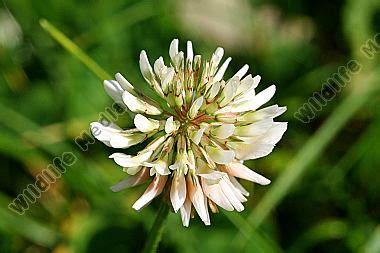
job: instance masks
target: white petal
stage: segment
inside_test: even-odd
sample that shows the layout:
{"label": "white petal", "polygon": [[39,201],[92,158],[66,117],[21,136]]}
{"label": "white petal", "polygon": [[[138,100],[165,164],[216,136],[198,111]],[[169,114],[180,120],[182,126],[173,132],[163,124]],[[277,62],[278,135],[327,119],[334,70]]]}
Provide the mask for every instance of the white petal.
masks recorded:
{"label": "white petal", "polygon": [[134,119],[134,123],[136,127],[139,131],[144,132],[144,133],[159,129],[159,127],[160,125],[158,120],[150,119],[149,119],[144,116],[140,114],[137,114]]}
{"label": "white petal", "polygon": [[140,54],[140,61],[139,59],[140,69],[142,74],[145,79],[150,83],[152,83],[154,79],[154,75],[153,70],[149,62],[146,52],[143,49]]}
{"label": "white petal", "polygon": [[254,90],[258,85],[261,79],[262,78],[258,75],[256,75],[253,79],[251,75],[247,75],[240,83],[240,84],[237,89],[236,94],[240,94],[242,95],[242,99],[244,100],[244,96],[246,92],[250,90]]}
{"label": "white petal", "polygon": [[[210,154],[208,154],[208,152],[202,147],[200,147],[199,150],[201,153],[206,163],[206,166],[212,168],[210,167],[215,168],[216,166],[215,162],[211,159]],[[197,162],[199,162],[199,159],[197,159]],[[204,161],[202,160],[201,160],[202,162]]]}
{"label": "white petal", "polygon": [[194,56],[194,60],[193,69],[194,71],[200,68],[201,62],[201,55],[196,55]]}
{"label": "white petal", "polygon": [[273,105],[259,110],[257,111],[248,112],[243,115],[240,118],[239,116],[239,121],[244,122],[249,122],[258,121],[262,120],[266,118],[274,118],[284,113],[287,109],[286,107],[280,107],[277,105]]}
{"label": "white petal", "polygon": [[216,127],[215,128],[211,130],[211,134],[216,137],[220,139],[225,139],[229,137],[233,134],[235,130],[235,126],[232,124],[223,124],[223,125]]}
{"label": "white petal", "polygon": [[255,110],[259,108],[261,106],[266,103],[272,98],[275,93],[276,89],[276,85],[272,85],[270,86],[256,95],[253,100],[255,102],[248,105],[250,105],[249,109],[251,110]]}
{"label": "white petal", "polygon": [[189,117],[193,119],[197,115],[199,110],[203,103],[203,96],[198,97],[196,100],[195,100],[190,108],[189,112],[188,113]]}
{"label": "white petal", "polygon": [[187,58],[191,63],[193,60],[194,55],[193,50],[192,43],[191,41],[187,41]]}
{"label": "white petal", "polygon": [[272,127],[273,123],[273,119],[272,118],[268,118],[251,124],[236,127],[235,132],[234,130],[234,135],[239,136],[247,137],[254,136],[258,136],[264,134]]}
{"label": "white petal", "polygon": [[178,54],[178,48],[179,40],[177,39],[173,39],[173,40],[170,45],[169,52],[170,57],[173,61],[174,57]]}
{"label": "white petal", "polygon": [[219,102],[220,107],[224,107],[226,105],[231,102],[235,95],[236,89],[239,83],[239,81],[237,77],[232,77],[227,83],[223,89],[221,96],[222,99],[220,103]]}
{"label": "white petal", "polygon": [[207,162],[202,159],[198,157],[196,161],[197,171],[197,173],[201,173],[199,174],[205,173],[209,173],[209,171],[215,171],[213,170],[212,170]]}
{"label": "white petal", "polygon": [[223,192],[219,184],[210,184],[212,185],[207,184],[205,180],[202,180],[202,185],[206,196],[209,198],[219,206],[223,208],[228,211],[232,211],[235,209],[234,208],[231,204],[228,199]]}
{"label": "white petal", "polygon": [[110,122],[108,126],[105,126],[99,122],[93,122],[90,124],[90,128],[92,133],[94,137],[108,146],[111,146],[109,142],[112,134],[120,133],[122,130],[122,129],[115,125],[111,123]]}
{"label": "white petal", "polygon": [[172,170],[178,170],[182,167],[180,166],[183,166],[182,161],[175,161],[177,162],[169,166],[169,169]]}
{"label": "white petal", "polygon": [[275,122],[271,128],[266,132],[262,138],[260,138],[260,142],[264,143],[268,143],[274,145],[281,139],[284,133],[287,129],[287,122]]}
{"label": "white petal", "polygon": [[123,101],[131,111],[138,113],[145,113],[151,115],[157,115],[161,114],[162,111],[158,108],[152,105],[151,105],[144,101],[134,96],[128,92],[124,90],[123,95]]}
{"label": "white petal", "polygon": [[242,186],[234,176],[228,175],[229,178],[231,182],[234,186],[234,187],[240,191],[243,195],[248,197],[250,195],[248,191]]}
{"label": "white petal", "polygon": [[149,159],[153,152],[154,151],[148,151],[150,152],[145,152],[145,153],[134,156],[127,155],[122,153],[115,153],[108,157],[114,159],[115,162],[119,165],[123,167],[131,167],[140,166]]}
{"label": "white petal", "polygon": [[198,145],[200,142],[204,132],[206,128],[207,127],[203,127],[201,128],[195,132],[193,136],[192,137],[192,141],[196,144]]}
{"label": "white petal", "polygon": [[166,69],[165,63],[164,62],[163,57],[159,57],[154,63],[153,67],[155,74],[161,78],[163,73]]}
{"label": "white petal", "polygon": [[219,92],[221,86],[220,82],[215,82],[211,87],[207,93],[207,101],[210,102],[214,99]]}
{"label": "white petal", "polygon": [[124,77],[122,74],[118,73],[115,76],[116,81],[118,82],[123,89],[135,95],[137,93],[135,93],[133,85],[129,83],[129,81],[125,78]]}
{"label": "white petal", "polygon": [[[230,190],[239,201],[240,202],[246,202],[247,200],[247,198],[242,194],[240,190],[235,187],[231,182],[229,178],[230,177],[227,177],[223,178],[224,183],[227,185]],[[244,206],[243,208],[240,210],[244,210]],[[223,187],[226,188],[228,187]]]}
{"label": "white petal", "polygon": [[95,138],[102,142],[108,146],[116,148],[127,148],[131,146],[139,143],[145,140],[147,135],[139,132],[133,133],[127,133],[115,125],[110,123],[109,126],[105,126],[98,122],[94,122],[90,124],[91,131]]}
{"label": "white petal", "polygon": [[213,54],[211,59],[211,63],[213,68],[217,68],[217,66],[218,66],[220,62],[223,57],[224,53],[224,49],[220,47],[218,47]]}
{"label": "white petal", "polygon": [[217,184],[222,178],[226,176],[226,173],[218,171],[212,170],[213,169],[208,169],[208,171],[200,171],[196,174],[202,178],[204,178],[209,185],[213,184]]}
{"label": "white petal", "polygon": [[166,72],[163,76],[163,79],[161,83],[162,87],[162,90],[166,93],[167,93],[169,86],[173,80],[175,73],[175,71],[173,67],[169,67]]}
{"label": "white petal", "polygon": [[122,95],[124,91],[122,87],[121,87],[119,83],[113,80],[106,80],[102,83],[104,84],[104,88],[108,95],[116,102],[120,104],[124,104],[122,102]]}
{"label": "white petal", "polygon": [[165,126],[165,132],[168,134],[170,134],[178,129],[178,126],[174,120],[173,116],[169,117],[166,121]]}
{"label": "white petal", "polygon": [[[245,102],[250,101],[255,98],[256,94],[256,93],[255,89],[250,89],[239,95],[234,98],[234,101],[233,101],[229,104],[231,107],[237,105],[243,104]],[[237,92],[236,94],[238,94]]]}
{"label": "white petal", "polygon": [[238,104],[230,105],[232,106],[227,106],[215,112],[216,114],[228,112],[239,112],[252,111],[257,109],[271,99],[275,93],[276,89],[274,85],[272,85],[266,89],[256,95],[256,96],[249,100],[244,101]]}
{"label": "white petal", "polygon": [[234,159],[235,155],[233,151],[229,150],[223,150],[215,147],[209,146],[207,146],[206,149],[207,154],[208,154],[215,163],[222,164],[226,164],[230,163]]}
{"label": "white petal", "polygon": [[191,202],[189,198],[187,196],[185,202],[183,205],[180,209],[181,218],[182,220],[183,226],[188,227],[191,215]]}
{"label": "white petal", "polygon": [[234,162],[224,167],[227,173],[230,175],[260,184],[263,185],[268,185],[271,181],[259,174],[255,172],[246,166],[238,162]]}
{"label": "white petal", "polygon": [[266,156],[267,155],[273,151],[274,145],[270,144],[265,144],[257,142],[256,143],[234,142],[227,142],[227,146],[234,151],[236,159],[243,160],[255,159]]}
{"label": "white petal", "polygon": [[249,67],[246,63],[234,76],[234,77],[238,77],[239,79],[240,80],[247,72],[249,68]]}
{"label": "white petal", "polygon": [[[188,166],[188,168],[187,169],[194,171],[195,171],[195,159],[193,151],[190,149],[189,149],[187,154],[186,155],[186,163]],[[186,175],[188,171],[186,170],[185,173]]]}
{"label": "white petal", "polygon": [[232,59],[230,56],[229,58],[227,58],[225,62],[223,64],[219,69],[215,75],[213,79],[213,82],[217,82],[221,80],[222,80],[222,79],[227,68],[229,64]]}
{"label": "white petal", "polygon": [[137,173],[136,175],[127,177],[127,178],[115,185],[111,187],[111,189],[113,192],[117,192],[123,190],[123,189],[133,187],[144,183],[150,178],[148,169],[144,169]]}
{"label": "white petal", "polygon": [[145,148],[145,150],[151,151],[155,151],[163,144],[166,139],[166,136],[160,136],[162,137],[158,137],[148,144]]}
{"label": "white petal", "polygon": [[162,166],[162,164],[158,164],[160,165],[157,165],[154,167],[156,171],[157,174],[162,175],[167,175],[171,174],[170,170],[169,170],[168,166]]}
{"label": "white petal", "polygon": [[152,176],[155,174],[164,175],[168,175],[171,173],[166,162],[162,160],[157,160],[159,161],[151,162],[147,162],[143,163],[143,166],[150,167],[151,167],[150,174]]}
{"label": "white petal", "polygon": [[237,191],[229,181],[228,179],[224,178],[224,179],[220,181],[220,185],[223,192],[235,209],[236,210],[239,212],[243,211],[244,209],[244,207],[241,202],[242,202],[246,201],[246,199],[241,193]]}
{"label": "white petal", "polygon": [[140,210],[140,209],[148,204],[157,196],[161,193],[164,187],[167,180],[167,176],[156,176],[141,197],[133,204],[132,208],[136,210]]}
{"label": "white petal", "polygon": [[186,183],[185,176],[181,173],[176,172],[174,177],[173,178],[170,193],[170,197],[173,208],[176,213],[184,203],[186,198]]}
{"label": "white petal", "polygon": [[224,113],[216,115],[216,119],[218,122],[231,123],[238,123],[239,115],[241,114],[237,113]]}
{"label": "white petal", "polygon": [[129,174],[130,175],[136,175],[140,170],[141,172],[142,168],[141,166],[136,166],[134,167],[129,167],[123,168],[123,171]]}
{"label": "white petal", "polygon": [[143,141],[147,138],[147,135],[142,133],[124,134],[120,133],[122,134],[112,134],[109,142],[111,147],[118,148],[127,148],[142,142]]}
{"label": "white petal", "polygon": [[239,139],[247,143],[254,143],[269,144],[274,145],[278,142],[279,142],[282,136],[286,130],[287,128],[287,122],[274,122],[270,128],[265,132],[260,135],[253,135],[248,137],[236,136]]}
{"label": "white petal", "polygon": [[175,56],[172,60],[173,64],[173,65],[176,69],[177,71],[181,71],[179,70],[183,62],[184,57],[184,53],[181,51],[176,55]]}

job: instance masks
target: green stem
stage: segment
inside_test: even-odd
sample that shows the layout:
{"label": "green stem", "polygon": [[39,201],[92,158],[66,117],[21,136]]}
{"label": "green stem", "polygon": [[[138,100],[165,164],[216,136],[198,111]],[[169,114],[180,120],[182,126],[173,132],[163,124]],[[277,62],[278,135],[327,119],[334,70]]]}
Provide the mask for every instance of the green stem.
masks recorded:
{"label": "green stem", "polygon": [[151,230],[149,233],[147,241],[143,251],[145,253],[149,253],[156,252],[156,250],[161,239],[164,230],[166,218],[167,218],[169,209],[166,203],[162,202],[155,220]]}

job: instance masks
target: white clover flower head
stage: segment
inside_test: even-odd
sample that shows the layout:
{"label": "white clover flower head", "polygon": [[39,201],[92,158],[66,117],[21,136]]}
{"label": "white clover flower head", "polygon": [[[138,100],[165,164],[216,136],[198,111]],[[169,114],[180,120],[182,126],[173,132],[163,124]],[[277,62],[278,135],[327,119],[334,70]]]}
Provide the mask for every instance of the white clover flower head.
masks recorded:
{"label": "white clover flower head", "polygon": [[247,201],[248,193],[236,178],[244,179],[263,185],[268,185],[271,181],[256,173],[243,164],[244,160],[260,158],[269,154],[287,129],[287,122],[274,122],[274,118],[285,112],[287,108],[274,105],[262,109],[258,109],[270,100],[275,92],[274,84],[257,94],[255,90],[260,81],[260,76],[246,75],[249,65],[245,65],[231,78],[224,78],[224,74],[232,58],[228,58],[220,65],[224,52],[223,48],[217,48],[210,60],[203,60],[199,54],[194,56],[192,43],[188,41],[186,54],[178,49],[179,41],[174,38],[169,47],[170,65],[166,66],[162,57],[158,58],[151,67],[145,50],[140,53],[140,67],[143,77],[162,100],[154,100],[141,93],[119,73],[115,75],[115,80],[104,81],[104,86],[108,94],[118,103],[135,113],[134,122],[136,128],[124,130],[114,124],[104,125],[98,122],[91,123],[91,129],[95,137],[108,146],[116,148],[127,148],[147,140],[148,145],[134,156],[116,152],[110,156],[129,176],[111,188],[114,192],[150,181],[149,186],[140,198],[134,203],[133,208],[139,210],[163,192],[167,195],[175,212],[180,212],[184,226],[188,226],[192,210],[195,210],[206,225],[210,225],[209,209],[213,212],[217,212],[217,205],[229,211],[244,211],[243,202]]}

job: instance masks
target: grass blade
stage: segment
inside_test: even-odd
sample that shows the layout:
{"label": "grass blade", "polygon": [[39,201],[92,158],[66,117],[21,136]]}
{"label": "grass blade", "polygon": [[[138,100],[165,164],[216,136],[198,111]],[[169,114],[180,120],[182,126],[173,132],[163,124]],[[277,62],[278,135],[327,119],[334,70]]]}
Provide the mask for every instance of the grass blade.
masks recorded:
{"label": "grass blade", "polygon": [[65,35],[54,26],[50,22],[45,19],[41,19],[40,22],[41,27],[47,32],[60,44],[69,52],[74,56],[86,66],[98,77],[102,80],[111,79],[111,76],[102,68],[89,56]]}

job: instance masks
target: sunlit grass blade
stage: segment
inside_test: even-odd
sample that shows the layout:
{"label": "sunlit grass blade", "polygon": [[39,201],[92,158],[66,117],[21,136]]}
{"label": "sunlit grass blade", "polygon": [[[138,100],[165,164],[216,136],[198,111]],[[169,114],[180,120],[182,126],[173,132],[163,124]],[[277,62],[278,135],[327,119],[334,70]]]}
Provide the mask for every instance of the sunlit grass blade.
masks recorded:
{"label": "sunlit grass blade", "polygon": [[102,68],[89,56],[66,36],[53,25],[45,19],[41,19],[40,22],[41,27],[46,31],[60,44],[69,52],[74,56],[86,66],[98,77],[102,80],[111,79],[111,76]]}

